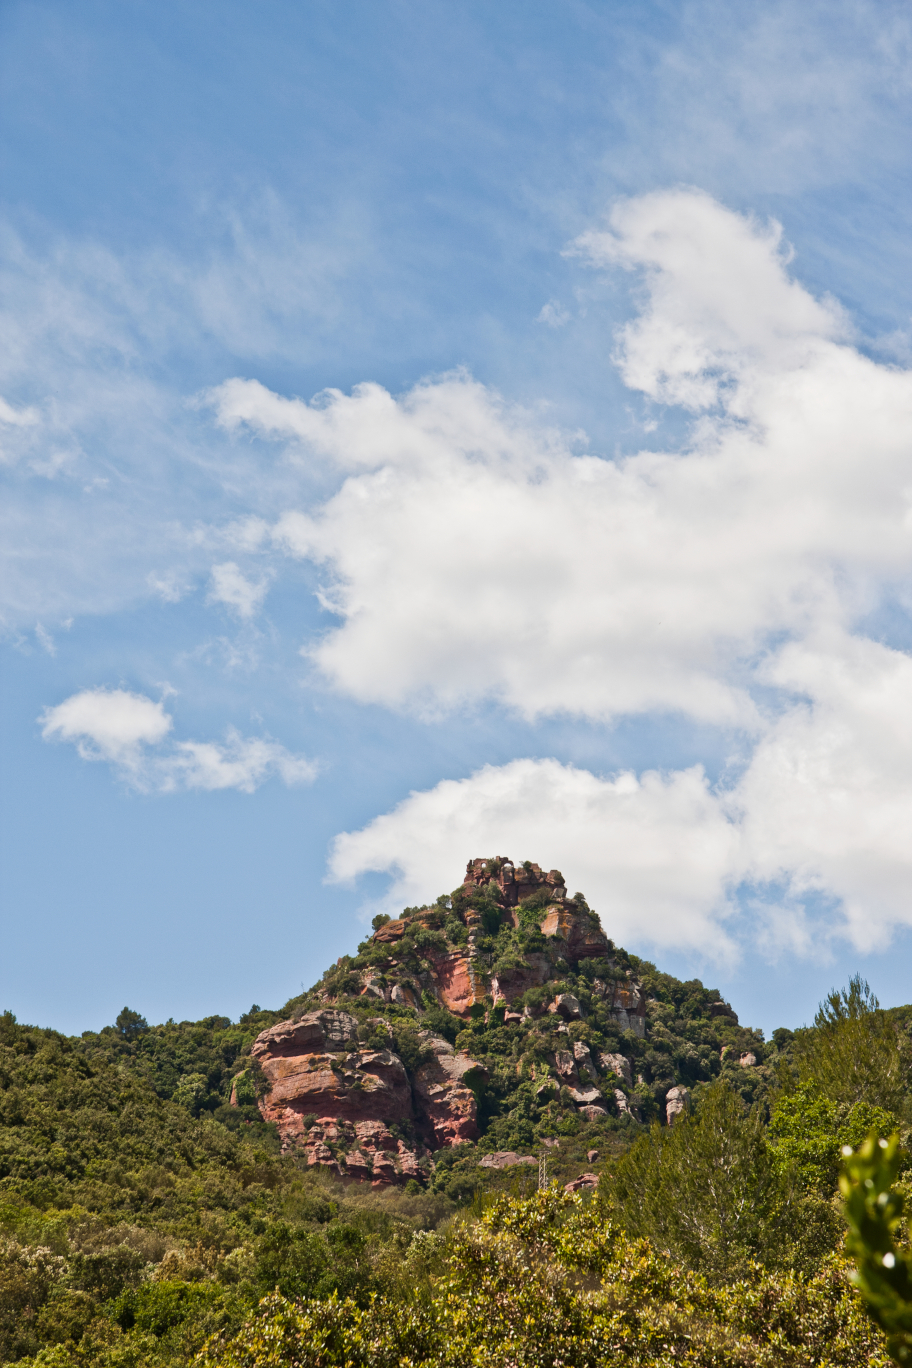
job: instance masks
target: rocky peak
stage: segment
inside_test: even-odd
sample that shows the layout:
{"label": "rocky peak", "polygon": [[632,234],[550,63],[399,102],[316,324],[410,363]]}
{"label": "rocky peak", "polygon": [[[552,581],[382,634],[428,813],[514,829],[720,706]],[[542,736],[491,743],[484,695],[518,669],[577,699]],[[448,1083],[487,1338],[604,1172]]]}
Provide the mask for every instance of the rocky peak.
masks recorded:
{"label": "rocky peak", "polygon": [[543,889],[555,903],[566,902],[566,888],[561,872],[554,869],[545,874],[538,864],[528,861],[516,866],[507,856],[469,859],[463,885],[471,889],[484,889],[492,885],[497,888],[506,907],[515,907]]}
{"label": "rocky peak", "polygon": [[434,1151],[480,1138],[478,1099],[489,1081],[487,1068],[472,1056],[473,1027],[537,1032],[555,1043],[544,1078],[535,1075],[537,1105],[576,1108],[588,1121],[624,1112],[630,1075],[613,1055],[610,1068],[581,1041],[569,1037],[569,1029],[586,1031],[588,1013],[619,1030],[645,1035],[645,994],[629,973],[618,968],[613,945],[580,893],[569,899],[562,872],[501,857],[470,859],[461,885],[429,906],[405,909],[398,919],[379,919],[356,957],[344,957],[325,975],[319,991],[324,1005],[262,1032],[250,1051],[259,1073],[258,1104],[264,1119],[276,1123],[285,1149],[298,1148],[310,1163],[331,1166],[341,1175],[379,1183],[400,1182],[429,1173]]}

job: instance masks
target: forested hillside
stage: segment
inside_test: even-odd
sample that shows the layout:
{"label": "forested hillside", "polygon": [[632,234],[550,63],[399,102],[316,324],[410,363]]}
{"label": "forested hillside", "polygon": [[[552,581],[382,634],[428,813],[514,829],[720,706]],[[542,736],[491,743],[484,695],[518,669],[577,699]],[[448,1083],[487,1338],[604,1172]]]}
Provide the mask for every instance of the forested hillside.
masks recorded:
{"label": "forested hillside", "polygon": [[[396,980],[383,940],[373,939],[282,1009],[153,1026],[127,1008],[108,1029],[74,1038],[0,1017],[0,1362],[94,1367],[188,1364],[198,1353],[211,1365],[298,1364],[864,1364],[885,1362],[883,1341],[848,1282],[837,1180],[842,1147],[905,1129],[909,1120],[912,1007],[883,1012],[860,979],[823,1003],[813,1026],[764,1040],[697,980],[684,984],[596,936],[591,915],[576,904],[569,933],[582,924],[592,952],[576,958],[552,938],[553,979],[523,984],[542,952],[547,900],[475,937],[474,956],[518,989],[508,998],[479,993],[460,1016],[420,987],[436,952],[454,957],[462,936],[449,907],[408,909],[394,944],[407,971]],[[283,1143],[270,1115],[267,1043],[325,1018],[348,1022],[343,1044],[324,1039],[323,1072],[344,1102],[364,1096],[371,1058],[395,1059],[412,1094],[430,1096],[427,1070],[468,1059],[456,1083],[470,1101],[478,1139],[435,1140],[431,1103],[413,1121],[383,1122],[404,1153],[422,1155],[410,1174],[368,1167],[356,1182],[353,1142],[312,1141],[327,1117],[303,1115],[300,1143]],[[609,980],[642,1005],[642,1024],[603,987]],[[387,984],[365,993],[363,974],[377,973],[378,945],[387,961]],[[476,889],[467,895],[484,917],[495,903]],[[391,989],[409,975],[414,986],[408,997]],[[445,929],[426,926],[433,911]]]}

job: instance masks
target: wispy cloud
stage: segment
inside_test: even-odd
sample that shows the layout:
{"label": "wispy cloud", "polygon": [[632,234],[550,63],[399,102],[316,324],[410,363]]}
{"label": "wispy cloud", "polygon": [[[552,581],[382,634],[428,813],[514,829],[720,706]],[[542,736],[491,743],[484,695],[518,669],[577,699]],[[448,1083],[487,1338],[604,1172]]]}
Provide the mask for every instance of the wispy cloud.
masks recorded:
{"label": "wispy cloud", "polygon": [[235,562],[227,562],[212,566],[207,602],[221,603],[234,610],[240,618],[248,620],[255,616],[268,592],[270,577],[265,575],[256,580],[245,577]]}
{"label": "wispy cloud", "polygon": [[44,739],[72,742],[84,760],[108,762],[125,782],[140,791],[167,793],[185,789],[215,790],[236,789],[250,794],[272,775],[278,775],[288,786],[313,781],[318,766],[302,756],[293,754],[271,738],[245,738],[231,727],[223,743],[171,740],[173,721],[160,702],[127,690],[98,688],[81,692],[44,711],[40,719]]}

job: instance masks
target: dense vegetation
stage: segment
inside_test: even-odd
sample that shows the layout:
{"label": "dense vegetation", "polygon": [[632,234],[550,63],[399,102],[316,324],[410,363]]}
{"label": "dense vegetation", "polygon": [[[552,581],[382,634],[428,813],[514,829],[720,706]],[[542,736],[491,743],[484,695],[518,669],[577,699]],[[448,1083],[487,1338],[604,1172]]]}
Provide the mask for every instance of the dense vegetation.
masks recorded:
{"label": "dense vegetation", "polygon": [[[112,1027],[74,1039],[0,1017],[0,1362],[78,1368],[205,1363],[214,1365],[554,1363],[860,1365],[884,1361],[883,1341],[847,1280],[837,1182],[841,1149],[907,1125],[911,1008],[884,1014],[859,980],[826,1002],[808,1031],[775,1031],[772,1042],[709,1010],[718,995],[613,949],[611,962],[586,962],[559,983],[583,1003],[586,1015],[560,1037],[624,1055],[634,1063],[630,1084],[616,1077],[635,1113],[586,1122],[558,1090],[541,1086],[560,1024],[528,993],[531,1018],[507,1024],[498,1010],[479,1011],[467,1025],[428,1001],[423,1011],[346,997],[345,961],[308,994],[271,1013],[255,1006],[236,1023],[222,1017],[152,1026],[126,1008]],[[480,1143],[438,1153],[429,1183],[386,1190],[342,1183],[286,1154],[256,1108],[257,1073],[248,1050],[261,1029],[318,1003],[328,990],[357,1016],[368,1041],[384,1017],[409,1071],[425,1058],[419,1027],[443,1033],[486,1065],[487,1080],[478,1090],[483,1133]],[[596,976],[629,971],[644,984],[649,1000],[647,1038],[619,1031],[592,986]],[[537,1191],[537,1169],[486,1170],[478,1159],[499,1148],[548,1154],[551,1187]],[[488,955],[528,953],[536,928],[505,931],[491,924]],[[674,1082],[690,1086],[693,1107],[671,1127],[660,1124],[665,1094]],[[561,1184],[593,1165],[602,1174],[597,1192],[584,1198],[565,1195]],[[458,936],[441,906],[441,929],[421,927],[400,955],[421,957],[421,935]]]}

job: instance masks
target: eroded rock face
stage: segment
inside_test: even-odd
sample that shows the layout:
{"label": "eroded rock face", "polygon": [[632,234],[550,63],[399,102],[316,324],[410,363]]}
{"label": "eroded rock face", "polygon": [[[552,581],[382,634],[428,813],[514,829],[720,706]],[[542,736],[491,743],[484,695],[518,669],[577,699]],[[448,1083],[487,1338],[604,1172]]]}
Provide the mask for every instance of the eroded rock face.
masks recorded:
{"label": "eroded rock face", "polygon": [[[422,1033],[434,1056],[417,1070],[413,1087],[401,1058],[391,1049],[369,1049],[357,1043],[357,1021],[344,1013],[327,1009],[295,1021],[282,1022],[259,1035],[251,1050],[267,1085],[258,1103],[264,1119],[277,1125],[284,1149],[302,1149],[310,1163],[329,1166],[342,1176],[368,1178],[374,1183],[404,1181],[426,1170],[430,1150],[478,1138],[477,1103],[472,1087],[486,1078],[485,1068],[441,1038]],[[411,1138],[390,1133],[391,1125]]]}
{"label": "eroded rock face", "polygon": [[341,1011],[329,1009],[323,1011],[311,1013],[296,1021],[281,1022],[260,1034],[251,1052],[255,1059],[267,1054],[273,1058],[283,1056],[296,1056],[326,1050],[341,1050],[357,1038],[357,1022],[355,1018]]}
{"label": "eroded rock face", "polygon": [[[316,1033],[312,1019],[299,1023],[282,1023],[261,1034],[250,1051],[259,1064],[267,1086],[259,1105],[265,1120],[276,1124],[285,1144],[299,1140],[304,1134],[306,1117],[356,1121],[375,1120],[391,1123],[412,1118],[411,1088],[402,1060],[389,1050],[359,1049],[351,1038],[358,1026],[350,1017],[354,1032],[344,1023],[332,1021],[325,1023],[322,1040],[326,1041],[326,1028],[336,1031],[335,1050],[301,1049],[299,1053],[291,1053],[292,1046],[313,1043]],[[345,1014],[328,1012],[310,1015],[314,1017],[340,1018]],[[344,1044],[337,1038],[344,1033],[348,1038]]]}
{"label": "eroded rock face", "polygon": [[548,1010],[558,1014],[566,1021],[582,1020],[582,1008],[577,998],[568,992],[557,995]]}
{"label": "eroded rock face", "polygon": [[646,998],[641,985],[628,977],[623,980],[612,981],[607,984],[596,978],[594,987],[608,1002],[613,1018],[622,1029],[630,1029],[641,1039],[645,1039],[646,1029]]}
{"label": "eroded rock face", "polygon": [[470,1084],[481,1082],[487,1075],[486,1070],[466,1054],[457,1052],[445,1039],[421,1033],[434,1054],[434,1058],[420,1067],[415,1074],[415,1095],[420,1111],[430,1124],[436,1146],[443,1147],[478,1139],[480,1134],[477,1122],[477,1100]]}
{"label": "eroded rock face", "polygon": [[431,959],[438,996],[447,1009],[456,1015],[465,1016],[472,1006],[483,1001],[487,986],[474,964],[468,952],[457,951],[450,954],[433,955]]}
{"label": "eroded rock face", "polygon": [[551,978],[554,970],[551,958],[545,954],[531,953],[526,956],[524,966],[510,969],[492,977],[491,982],[491,993],[495,1002],[502,1000],[512,1004],[529,989],[543,985]]}
{"label": "eroded rock face", "polygon": [[306,1157],[308,1164],[329,1167],[341,1177],[370,1181],[376,1186],[406,1182],[410,1177],[422,1182],[429,1166],[429,1157],[424,1146],[415,1140],[409,1142],[393,1134],[384,1122],[370,1120],[352,1121],[327,1117],[309,1124],[294,1144]]}
{"label": "eroded rock face", "polygon": [[565,955],[570,960],[576,961],[587,958],[601,958],[610,953],[607,938],[590,913],[581,911],[570,904],[549,906],[541,924],[542,933],[566,944]]}

